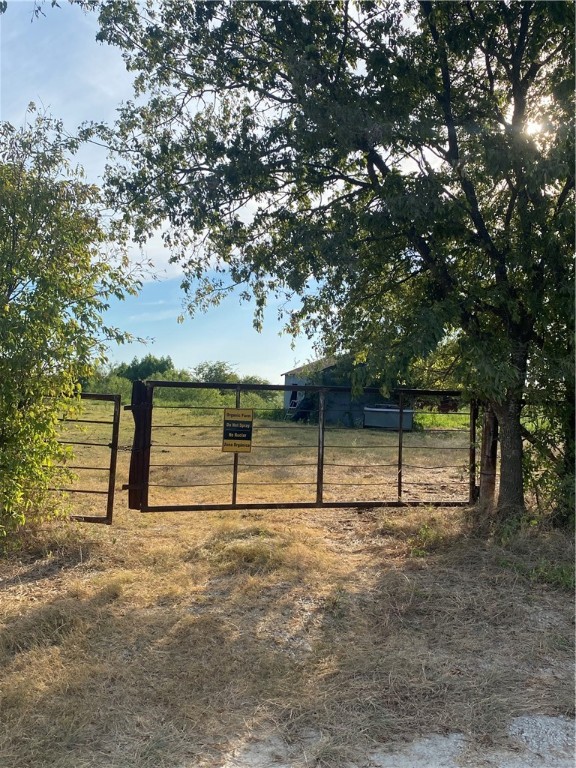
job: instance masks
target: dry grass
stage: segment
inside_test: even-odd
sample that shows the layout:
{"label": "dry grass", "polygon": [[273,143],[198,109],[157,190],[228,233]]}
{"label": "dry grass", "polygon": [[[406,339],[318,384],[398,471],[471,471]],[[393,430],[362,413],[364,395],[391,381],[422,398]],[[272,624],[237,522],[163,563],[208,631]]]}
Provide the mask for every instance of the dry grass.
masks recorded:
{"label": "dry grass", "polygon": [[[222,427],[220,411],[203,415],[185,408],[158,407],[154,410],[152,439],[150,504],[157,507],[171,503],[230,503],[232,454],[221,454]],[[316,495],[317,425],[272,421],[255,418],[252,453],[240,454],[238,500],[243,503],[314,502]],[[342,429],[327,427],[325,438],[324,497],[326,501],[344,501],[395,500],[397,495],[398,467],[398,433],[367,429]],[[459,431],[417,431],[404,433],[404,499],[408,501],[458,500],[463,502],[468,498],[467,465],[469,453],[469,435],[465,428]]]}
{"label": "dry grass", "polygon": [[[261,732],[274,732],[293,746],[293,764],[339,767],[374,744],[428,733],[463,732],[481,744],[500,740],[511,717],[524,713],[560,714],[573,712],[573,607],[570,592],[551,576],[573,566],[573,542],[560,534],[517,536],[506,548],[469,537],[464,511],[446,509],[306,510],[142,515],[124,510],[125,497],[119,494],[113,528],[60,523],[30,534],[19,553],[0,559],[0,767],[9,768],[218,768],[234,746]],[[101,501],[75,497],[81,513],[93,512]],[[117,483],[126,482],[128,453],[121,452]],[[123,442],[128,443],[130,423],[125,420]]]}
{"label": "dry grass", "polygon": [[263,728],[272,729],[295,746],[307,744],[308,759],[334,767],[373,744],[429,732],[461,731],[485,743],[500,737],[510,717],[526,712],[565,713],[572,711],[572,605],[570,594],[529,578],[511,565],[536,562],[541,552],[569,561],[571,544],[562,538],[524,538],[509,550],[467,538],[461,511],[404,509],[363,512],[340,510],[145,516],[119,511],[114,528],[58,525],[35,534],[26,551],[1,561],[2,623],[0,632],[1,708],[0,763],[3,768],[130,768],[218,766],[232,744]]}

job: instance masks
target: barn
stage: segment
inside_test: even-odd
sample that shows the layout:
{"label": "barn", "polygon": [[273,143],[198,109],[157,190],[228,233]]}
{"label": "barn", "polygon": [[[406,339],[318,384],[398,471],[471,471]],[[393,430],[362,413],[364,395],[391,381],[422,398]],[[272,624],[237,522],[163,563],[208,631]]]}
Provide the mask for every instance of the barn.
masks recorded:
{"label": "barn", "polygon": [[[319,385],[339,387],[351,387],[351,367],[347,359],[339,360],[333,357],[328,357],[306,364],[283,373],[285,387],[295,387],[301,385]],[[327,424],[347,426],[364,426],[364,408],[382,402],[382,396],[375,392],[353,396],[350,391],[332,391],[326,392],[325,419]],[[285,409],[296,418],[314,412],[317,408],[317,397],[295,389],[286,389],[284,405]]]}

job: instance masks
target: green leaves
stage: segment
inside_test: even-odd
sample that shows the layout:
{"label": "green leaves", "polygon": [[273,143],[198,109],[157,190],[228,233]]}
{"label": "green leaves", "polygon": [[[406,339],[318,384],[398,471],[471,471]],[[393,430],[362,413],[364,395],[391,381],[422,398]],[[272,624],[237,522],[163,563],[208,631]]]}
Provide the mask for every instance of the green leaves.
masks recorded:
{"label": "green leaves", "polygon": [[137,89],[146,102],[124,106],[114,132],[107,134],[119,160],[108,176],[108,193],[143,239],[157,226],[187,272],[184,284],[193,307],[221,298],[223,285],[244,283],[256,299],[258,323],[268,294],[299,294],[303,307],[286,318],[289,328],[318,336],[330,352],[349,352],[395,382],[408,374],[412,361],[432,355],[447,340],[458,339],[458,375],[468,388],[498,403],[520,397],[530,382],[545,381],[550,392],[565,386],[566,366],[545,363],[561,358],[571,315],[562,286],[571,284],[574,186],[574,96],[566,84],[574,82],[574,7],[572,3],[349,2],[161,2],[150,4],[101,0],[101,38],[121,47],[130,68],[138,72]]}
{"label": "green leaves", "polygon": [[78,171],[71,169],[68,158],[75,144],[66,137],[60,122],[40,114],[30,125],[18,130],[4,122],[0,127],[0,534],[23,524],[26,519],[40,518],[52,507],[47,500],[47,489],[54,483],[66,456],[58,441],[58,417],[77,406],[78,381],[88,375],[95,361],[103,356],[107,339],[122,340],[123,334],[114,330],[108,334],[101,321],[107,298],[112,293],[119,296],[137,287],[138,281],[132,277],[121,242],[114,242],[105,226],[99,189],[83,182]]}

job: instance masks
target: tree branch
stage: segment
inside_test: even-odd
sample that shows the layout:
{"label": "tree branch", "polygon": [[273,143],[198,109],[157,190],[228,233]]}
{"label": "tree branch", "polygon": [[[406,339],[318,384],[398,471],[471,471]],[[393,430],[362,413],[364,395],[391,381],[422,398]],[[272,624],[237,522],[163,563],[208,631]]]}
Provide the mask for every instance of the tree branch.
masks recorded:
{"label": "tree branch", "polygon": [[344,59],[345,51],[349,36],[348,21],[349,0],[346,0],[344,6],[344,27],[342,44],[339,53],[333,84],[337,83],[339,79]]}
{"label": "tree branch", "polygon": [[546,445],[529,431],[525,426],[521,425],[520,429],[522,437],[531,444],[539,451],[554,463],[558,461],[559,457],[554,454],[550,447]]}
{"label": "tree branch", "polygon": [[560,211],[562,207],[568,198],[570,191],[574,189],[575,185],[575,181],[574,176],[570,176],[567,180],[560,194],[554,210],[553,218],[556,218]]}
{"label": "tree branch", "polygon": [[445,43],[441,37],[433,19],[433,8],[431,0],[423,0],[421,4],[431,35],[437,48],[443,87],[443,92],[435,95],[442,108],[448,135],[448,150],[446,158],[456,172],[469,205],[469,212],[473,222],[488,254],[494,262],[496,279],[500,283],[507,282],[507,272],[504,257],[491,238],[480,210],[475,188],[473,184],[467,176],[460,159],[457,131],[452,111],[450,70]]}

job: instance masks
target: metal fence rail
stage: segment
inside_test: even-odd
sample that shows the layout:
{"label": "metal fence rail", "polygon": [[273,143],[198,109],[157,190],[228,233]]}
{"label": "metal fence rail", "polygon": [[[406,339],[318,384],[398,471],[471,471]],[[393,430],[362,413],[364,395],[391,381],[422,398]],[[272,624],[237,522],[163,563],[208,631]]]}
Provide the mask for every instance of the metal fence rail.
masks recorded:
{"label": "metal fence rail", "polygon": [[[71,484],[54,490],[71,494],[106,497],[105,514],[99,515],[71,514],[70,519],[83,522],[107,524],[112,524],[114,504],[121,404],[121,396],[117,394],[103,394],[81,393],[81,401],[111,403],[113,412],[105,418],[85,418],[81,417],[62,420],[62,433],[61,444],[82,447],[74,453],[74,464],[66,464],[66,469],[75,473],[78,484]],[[97,487],[87,487],[88,475],[102,475],[102,481],[97,483]]]}
{"label": "metal fence rail", "polygon": [[[129,508],[144,511],[194,511],[204,509],[330,507],[358,505],[367,506],[435,505],[456,506],[470,504],[476,494],[475,427],[477,412],[475,407],[441,417],[452,425],[426,428],[439,412],[437,406],[443,399],[459,397],[455,391],[405,390],[396,392],[398,425],[395,429],[366,428],[358,419],[358,408],[345,406],[340,411],[329,402],[353,397],[348,387],[260,385],[152,381],[135,383],[130,407],[135,423],[129,482]],[[224,453],[222,442],[223,414],[225,408],[248,409],[255,396],[278,394],[297,391],[315,403],[296,421],[293,410],[260,401],[255,410],[251,452]],[[217,405],[199,401],[202,391],[220,399]],[[365,389],[362,396],[369,401],[381,397],[377,389]]]}

